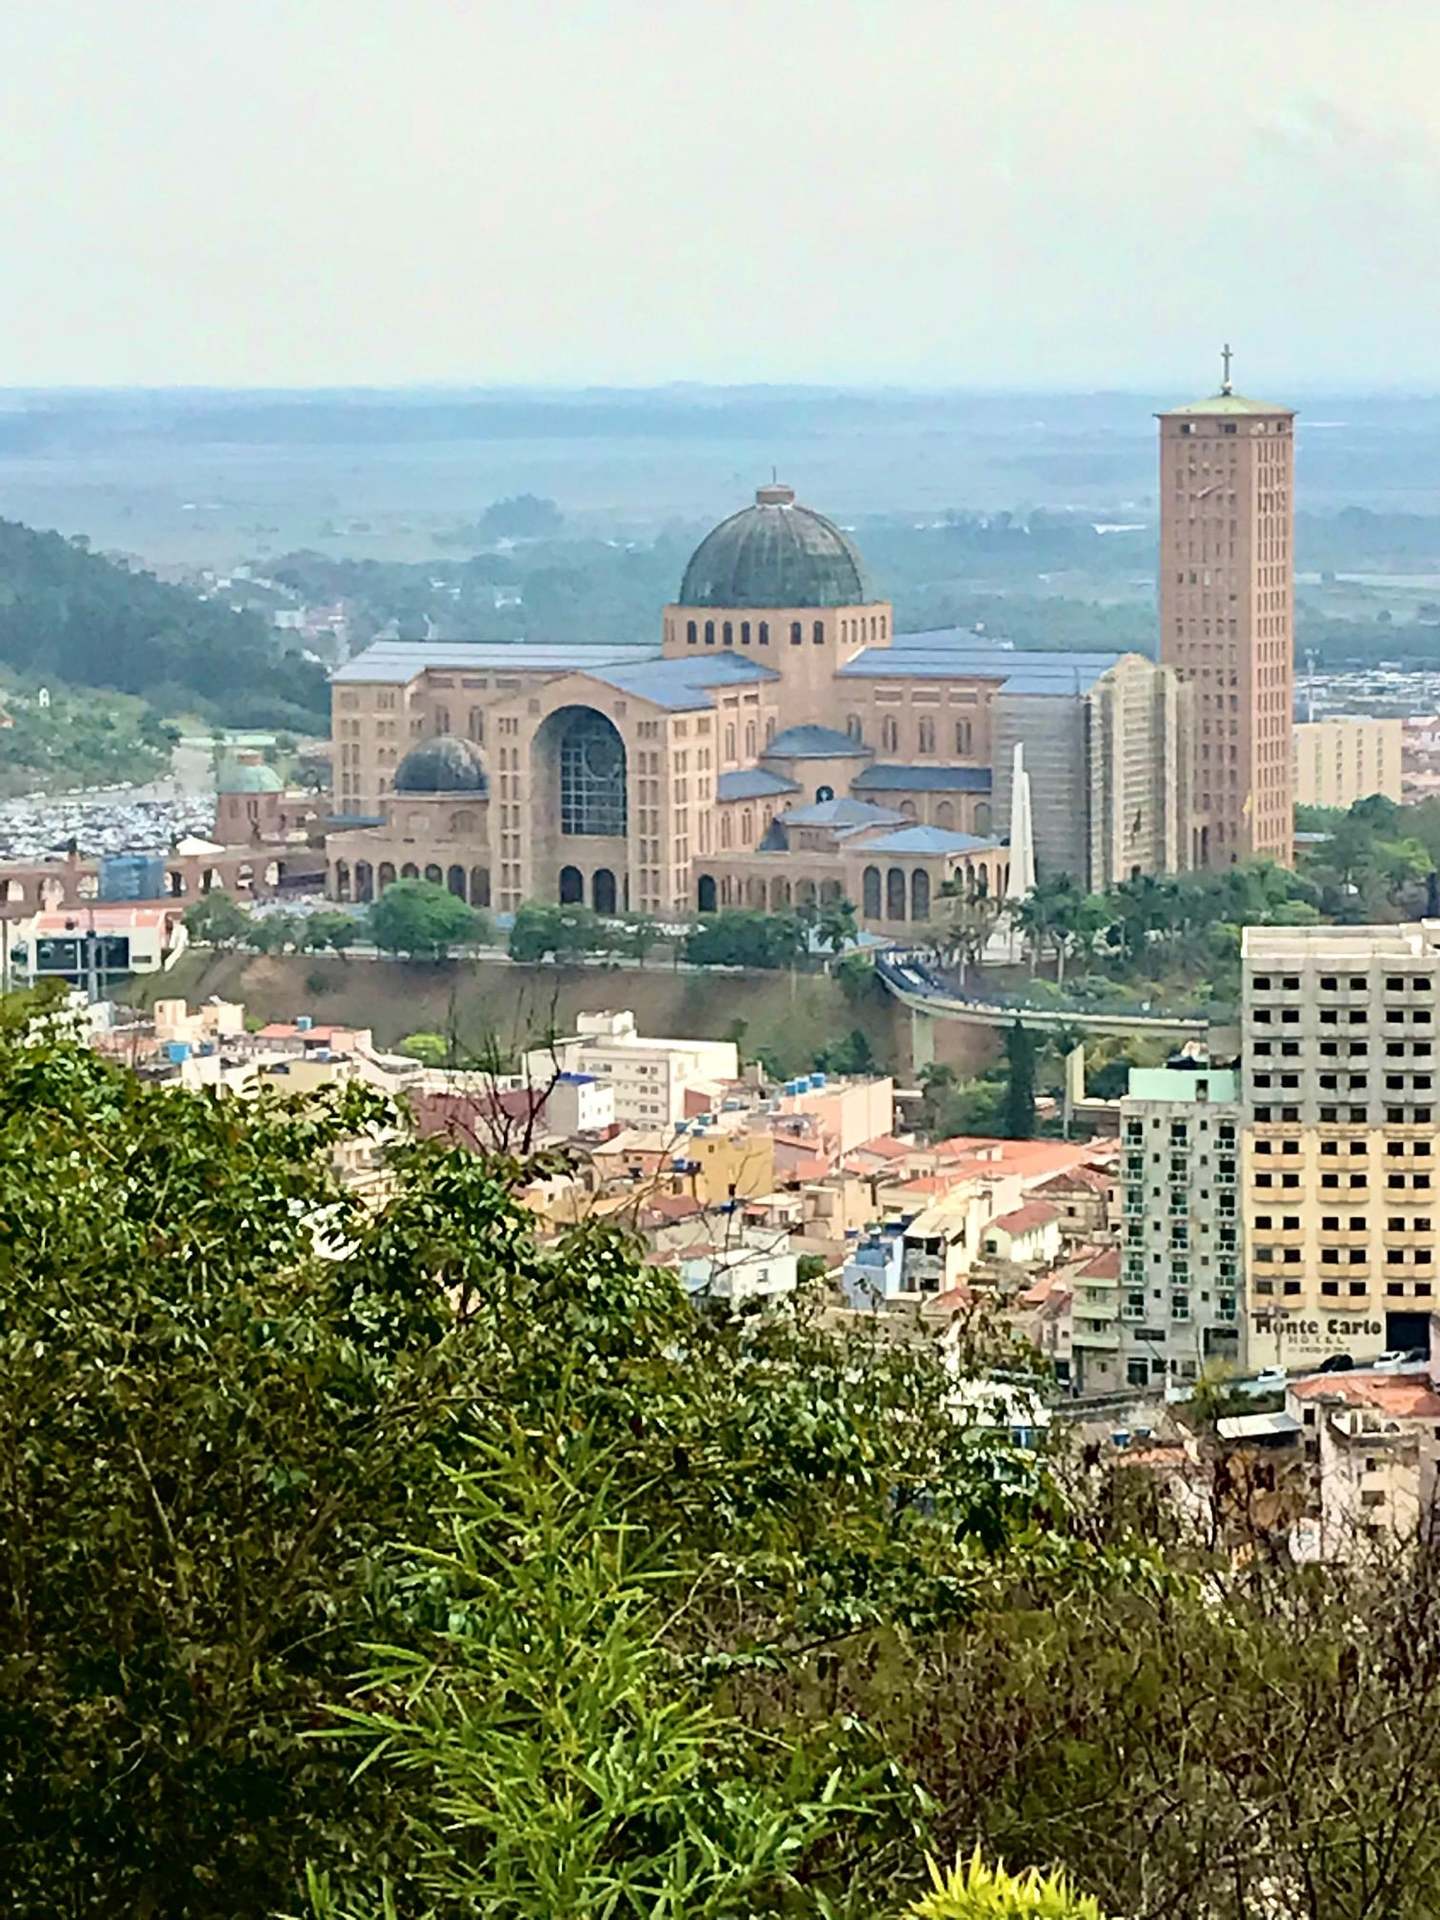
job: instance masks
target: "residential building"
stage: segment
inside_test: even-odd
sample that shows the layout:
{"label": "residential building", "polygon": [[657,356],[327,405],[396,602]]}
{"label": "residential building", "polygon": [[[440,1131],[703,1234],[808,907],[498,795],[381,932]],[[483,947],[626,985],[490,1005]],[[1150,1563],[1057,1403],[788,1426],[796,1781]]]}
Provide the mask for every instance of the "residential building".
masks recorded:
{"label": "residential building", "polygon": [[1168,1068],[1132,1069],[1121,1108],[1124,1161],[1120,1184],[1121,1274],[1119,1348],[1126,1384],[1137,1386],[1173,1380],[1194,1380],[1209,1360],[1237,1361],[1241,1356],[1240,1086],[1236,1072],[1179,1057]]}
{"label": "residential building", "polygon": [[1244,1188],[1249,1356],[1256,1365],[1308,1366],[1341,1351],[1362,1362],[1386,1350],[1423,1344],[1436,1293],[1437,1137],[1436,1029],[1440,982],[1440,921],[1389,926],[1247,927],[1243,939],[1244,1104],[1247,1121]]}
{"label": "residential building", "polygon": [[1359,1372],[1312,1376],[1289,1384],[1284,1416],[1301,1441],[1308,1470],[1310,1501],[1307,1558],[1349,1559],[1377,1540],[1404,1540],[1433,1529],[1440,1448],[1440,1396],[1424,1367],[1403,1373]]}
{"label": "residential building", "polygon": [[1388,719],[1357,716],[1341,716],[1296,723],[1293,730],[1295,805],[1348,809],[1357,801],[1375,794],[1400,803],[1403,793],[1403,737],[1406,724],[1399,718]]}
{"label": "residential building", "polygon": [[738,1080],[740,1070],[736,1044],[730,1041],[642,1036],[637,1032],[633,1011],[579,1014],[575,1032],[527,1053],[524,1072],[531,1086],[545,1087],[557,1071],[592,1076],[613,1088],[615,1120],[622,1125],[646,1128],[674,1128],[687,1119],[686,1091],[691,1085]]}
{"label": "residential building", "polygon": [[1193,693],[1192,865],[1216,868],[1259,855],[1291,865],[1293,820],[1293,410],[1244,398],[1232,386],[1228,346],[1221,385],[1213,396],[1159,415],[1160,555],[1160,657]]}
{"label": "residential building", "polygon": [[897,635],[890,605],[875,595],[850,536],[774,483],[705,536],[686,566],[677,599],[660,613],[658,644],[611,647],[378,641],[332,675],[336,808],[345,825],[327,841],[331,895],[364,902],[406,876],[435,879],[477,906],[514,910],[527,898],[670,916],[733,906],[775,909],[852,899],[868,928],[898,934],[927,919],[944,883],[1003,894],[1009,873],[1004,833],[1016,745],[1032,780],[1035,851],[1041,870],[1066,871],[1092,890],[1134,873],[1184,867],[1190,850],[1191,696],[1171,669],[1136,653],[1022,652],[960,628]]}
{"label": "residential building", "polygon": [[790,1249],[787,1238],[762,1228],[742,1231],[739,1241],[681,1259],[679,1269],[682,1283],[690,1295],[700,1294],[738,1307],[755,1300],[773,1300],[793,1293],[798,1283],[798,1255]]}
{"label": "residential building", "polygon": [[984,1232],[981,1248],[987,1257],[1015,1266],[1049,1266],[1060,1254],[1062,1241],[1059,1212],[1055,1207],[1039,1200],[1029,1200],[990,1221]]}

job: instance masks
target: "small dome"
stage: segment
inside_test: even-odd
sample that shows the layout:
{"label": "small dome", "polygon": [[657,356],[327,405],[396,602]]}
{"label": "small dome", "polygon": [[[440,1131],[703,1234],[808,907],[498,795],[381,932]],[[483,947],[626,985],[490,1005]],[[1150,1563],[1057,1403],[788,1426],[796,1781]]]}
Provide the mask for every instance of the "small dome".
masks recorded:
{"label": "small dome", "polygon": [[217,793],[237,795],[283,792],[283,782],[275,769],[259,761],[223,761],[217,773]]}
{"label": "small dome", "polygon": [[697,547],[686,569],[679,593],[679,605],[716,608],[824,608],[865,604],[871,597],[858,551],[844,533],[826,518],[796,503],[793,489],[777,484],[758,488],[755,503],[723,521]]}
{"label": "small dome", "polygon": [[393,791],[406,794],[485,793],[488,784],[479,750],[472,742],[451,734],[440,734],[422,742],[409,752],[399,764],[394,777]]}
{"label": "small dome", "polygon": [[872,750],[862,742],[846,733],[816,723],[803,723],[784,729],[763,748],[761,759],[834,758],[872,758]]}

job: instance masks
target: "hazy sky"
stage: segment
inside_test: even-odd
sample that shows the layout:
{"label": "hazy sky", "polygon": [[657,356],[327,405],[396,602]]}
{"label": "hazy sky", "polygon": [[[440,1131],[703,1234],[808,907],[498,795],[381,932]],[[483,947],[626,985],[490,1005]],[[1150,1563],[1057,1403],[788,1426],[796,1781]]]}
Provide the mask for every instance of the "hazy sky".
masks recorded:
{"label": "hazy sky", "polygon": [[1440,278],[1440,8],[1421,0],[777,0],[5,0],[0,19],[0,384],[788,381],[1204,388],[1228,333],[1241,387],[1287,395],[1308,384],[1440,386],[1435,309]]}

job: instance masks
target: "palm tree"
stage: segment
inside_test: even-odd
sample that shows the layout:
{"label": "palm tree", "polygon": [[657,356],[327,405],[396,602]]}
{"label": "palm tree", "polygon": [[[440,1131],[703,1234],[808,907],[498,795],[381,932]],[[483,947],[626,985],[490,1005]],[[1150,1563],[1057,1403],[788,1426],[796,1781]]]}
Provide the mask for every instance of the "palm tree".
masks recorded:
{"label": "palm tree", "polygon": [[844,898],[824,904],[820,911],[815,930],[818,940],[837,957],[858,938],[858,924],[856,910],[852,902]]}
{"label": "palm tree", "polygon": [[936,898],[945,902],[948,910],[945,919],[934,926],[936,955],[946,967],[958,967],[962,985],[983,952],[1003,910],[1004,902],[998,897],[979,892],[960,875],[954,875],[940,885]]}
{"label": "palm tree", "polygon": [[1032,975],[1036,973],[1044,950],[1049,946],[1056,952],[1056,983],[1063,982],[1066,948],[1078,929],[1084,899],[1072,877],[1064,872],[1041,876],[1026,897],[1007,910],[1028,946]]}

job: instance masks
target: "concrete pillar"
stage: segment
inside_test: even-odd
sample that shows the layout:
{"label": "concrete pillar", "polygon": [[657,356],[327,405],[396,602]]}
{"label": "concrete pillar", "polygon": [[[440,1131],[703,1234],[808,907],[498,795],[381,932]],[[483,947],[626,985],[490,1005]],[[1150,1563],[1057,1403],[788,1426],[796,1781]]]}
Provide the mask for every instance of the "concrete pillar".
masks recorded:
{"label": "concrete pillar", "polygon": [[924,1067],[933,1064],[935,1057],[934,1019],[932,1015],[917,1008],[911,1008],[911,1060],[913,1071],[917,1076]]}

